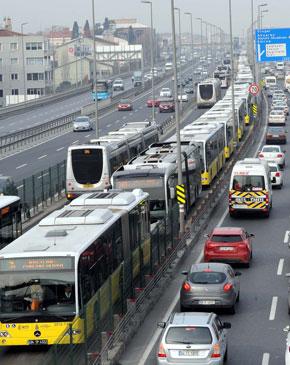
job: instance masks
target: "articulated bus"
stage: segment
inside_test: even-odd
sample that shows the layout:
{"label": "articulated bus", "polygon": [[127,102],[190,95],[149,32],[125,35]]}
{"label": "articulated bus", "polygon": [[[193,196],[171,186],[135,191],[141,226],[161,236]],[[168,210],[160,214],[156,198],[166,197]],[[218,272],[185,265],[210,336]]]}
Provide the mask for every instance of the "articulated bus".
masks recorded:
{"label": "articulated bus", "polygon": [[20,198],[16,196],[8,196],[2,195],[0,198],[0,249],[4,247],[22,234],[21,211],[21,207]]}
{"label": "articulated bus", "polygon": [[206,79],[206,80],[199,83],[198,82],[197,89],[196,101],[198,109],[199,108],[208,107],[212,107],[221,97],[221,84],[220,80],[216,78],[211,78],[213,79]]}
{"label": "articulated bus", "polygon": [[[1,339],[0,346],[21,346],[81,343],[97,329],[97,323],[105,318],[112,306],[124,301],[132,295],[132,288],[140,282],[140,276],[149,272],[151,244],[148,194],[139,189],[132,192],[118,192],[114,191],[85,194],[60,210],[55,211],[41,221],[34,227],[0,251],[0,273],[1,277],[0,288],[0,327]],[[83,322],[86,317],[86,326]]]}
{"label": "articulated bus", "polygon": [[111,132],[107,135],[83,145],[73,145],[68,148],[67,158],[66,187],[67,198],[71,200],[83,193],[92,191],[101,190],[110,187],[110,178],[112,173],[151,144],[159,140],[158,130],[156,126],[151,125],[147,122],[136,123],[127,124],[117,131]]}
{"label": "articulated bus", "polygon": [[104,80],[98,80],[96,86],[96,91],[92,91],[92,97],[94,101],[96,100],[96,96],[97,96],[97,100],[104,100],[109,99],[112,95],[112,86],[111,82]]}
{"label": "articulated bus", "polygon": [[[169,217],[171,211],[177,208],[177,203],[175,195],[175,188],[178,183],[177,174],[177,149],[176,142],[162,142],[152,144],[148,149],[144,151],[138,156],[132,159],[128,164],[121,167],[113,173],[111,180],[113,188],[119,189],[130,190],[136,186],[149,193],[150,199],[150,210],[151,222],[154,222],[165,217]],[[199,147],[193,144],[181,143],[183,181],[186,193],[185,212],[187,213],[196,201],[201,191],[201,181],[200,176],[202,166]]]}

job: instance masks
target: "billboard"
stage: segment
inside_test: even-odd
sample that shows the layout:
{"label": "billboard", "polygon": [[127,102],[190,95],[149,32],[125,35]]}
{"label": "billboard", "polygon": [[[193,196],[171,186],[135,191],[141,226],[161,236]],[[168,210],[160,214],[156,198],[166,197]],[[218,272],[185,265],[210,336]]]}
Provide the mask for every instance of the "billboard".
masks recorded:
{"label": "billboard", "polygon": [[273,62],[290,61],[290,28],[270,28],[268,29],[257,29],[255,34],[256,46],[256,62]]}

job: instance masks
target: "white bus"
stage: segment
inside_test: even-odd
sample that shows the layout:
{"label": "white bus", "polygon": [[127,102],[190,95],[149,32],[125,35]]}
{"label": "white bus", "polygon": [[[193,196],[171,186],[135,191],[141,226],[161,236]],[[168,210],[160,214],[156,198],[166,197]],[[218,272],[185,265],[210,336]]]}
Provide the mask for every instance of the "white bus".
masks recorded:
{"label": "white bus", "polygon": [[[130,296],[134,285],[140,285],[140,271],[144,274],[149,271],[151,249],[148,194],[139,189],[132,192],[101,192],[83,195],[71,204],[52,213],[1,251],[0,262],[0,305],[1,309],[0,316],[1,339],[0,346],[21,346],[81,343],[97,329],[96,315],[100,321],[107,316],[110,306],[116,305]],[[69,298],[65,293],[70,292]]]}
{"label": "white bus", "polygon": [[198,108],[207,107],[212,107],[221,97],[221,83],[219,79],[215,78],[211,79],[208,79],[197,84],[197,93],[196,98],[197,106]]}
{"label": "white bus", "polygon": [[173,67],[173,63],[171,62],[167,62],[165,65],[165,71],[172,71]]}
{"label": "white bus", "polygon": [[73,199],[83,193],[92,191],[101,190],[110,187],[110,177],[113,172],[122,165],[127,163],[128,161],[150,145],[158,140],[158,131],[157,126],[149,125],[149,122],[136,122],[127,124],[117,131],[111,132],[107,135],[102,137],[97,140],[92,140],[88,143],[83,145],[73,145],[68,148],[67,158],[66,179],[66,193],[69,200]]}
{"label": "white bus", "polygon": [[266,76],[265,79],[265,88],[267,89],[273,86],[276,86],[277,84],[277,79],[276,77],[272,75],[273,76]]}

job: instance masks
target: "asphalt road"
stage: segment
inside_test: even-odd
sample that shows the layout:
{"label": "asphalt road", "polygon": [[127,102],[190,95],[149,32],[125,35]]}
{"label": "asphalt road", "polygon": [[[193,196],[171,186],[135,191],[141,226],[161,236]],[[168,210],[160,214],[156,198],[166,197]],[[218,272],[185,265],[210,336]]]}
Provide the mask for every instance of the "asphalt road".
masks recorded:
{"label": "asphalt road", "polygon": [[[206,232],[218,225],[225,226],[243,226],[248,232],[256,234],[253,245],[253,260],[250,268],[248,269],[238,267],[237,270],[242,272],[241,281],[241,295],[235,315],[229,315],[222,312],[218,312],[223,320],[231,322],[232,327],[228,332],[229,343],[228,363],[232,365],[284,365],[285,343],[286,335],[283,331],[284,327],[289,324],[289,319],[287,302],[288,284],[285,274],[290,271],[288,240],[290,211],[289,199],[290,195],[290,171],[289,156],[287,156],[284,174],[284,185],[282,190],[273,190],[273,208],[269,219],[254,216],[242,217],[235,219],[230,218],[228,214],[227,199],[222,199],[209,222]],[[146,318],[145,322],[134,337],[120,361],[121,365],[147,365],[156,364],[157,343],[161,330],[156,328],[156,322],[166,320],[172,311],[179,311],[179,291],[184,277],[178,274],[164,293],[160,293],[160,299]],[[188,255],[179,269],[180,272],[189,268],[192,263],[202,259],[204,239],[201,240]],[[259,143],[263,144],[263,139],[258,139],[248,156],[254,156],[259,149]],[[285,149],[289,152],[289,142]]]}
{"label": "asphalt road", "polygon": [[[16,153],[10,156],[0,160],[1,174],[11,176],[16,182],[20,182],[23,178],[28,177],[60,162],[66,159],[67,147],[72,144],[86,143],[94,137],[94,131],[90,132],[70,132],[64,135],[46,141],[38,146],[29,148],[29,145],[26,150],[20,153]],[[131,112],[119,112],[115,110],[109,112],[99,118],[99,130],[100,136],[105,135],[110,131],[120,128],[124,123],[148,120],[151,120],[152,112],[152,108],[147,108],[146,103],[151,94],[151,89],[137,97],[134,103],[134,110]],[[161,123],[174,113],[160,113],[156,109],[156,119],[157,123]],[[171,86],[172,80],[161,83],[156,89],[157,94],[163,86]],[[200,112],[194,109],[188,120],[190,121],[196,119]],[[189,94],[189,103],[192,102],[192,96]],[[214,66],[210,66],[211,71]]]}

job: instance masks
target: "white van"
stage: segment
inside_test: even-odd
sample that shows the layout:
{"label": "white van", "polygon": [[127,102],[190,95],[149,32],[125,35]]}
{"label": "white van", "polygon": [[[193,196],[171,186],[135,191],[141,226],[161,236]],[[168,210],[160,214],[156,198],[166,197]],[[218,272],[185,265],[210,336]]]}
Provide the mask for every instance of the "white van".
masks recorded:
{"label": "white van", "polygon": [[277,84],[277,80],[275,76],[266,76],[265,79],[265,88],[267,89],[273,86],[276,86]]}
{"label": "white van", "polygon": [[173,68],[173,63],[171,62],[169,62],[165,64],[165,71],[171,71]]}
{"label": "white van", "polygon": [[284,69],[284,62],[276,62],[276,69],[279,71],[283,71]]}
{"label": "white van", "polygon": [[270,170],[267,161],[262,161],[257,158],[246,158],[243,160],[239,161],[234,165],[231,176],[229,190],[229,214],[234,217],[238,212],[246,213],[257,212],[261,212],[264,216],[269,217],[270,212],[272,205],[272,190]]}

